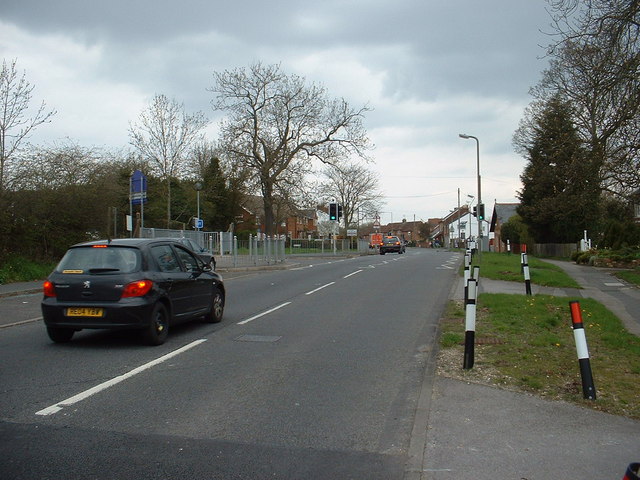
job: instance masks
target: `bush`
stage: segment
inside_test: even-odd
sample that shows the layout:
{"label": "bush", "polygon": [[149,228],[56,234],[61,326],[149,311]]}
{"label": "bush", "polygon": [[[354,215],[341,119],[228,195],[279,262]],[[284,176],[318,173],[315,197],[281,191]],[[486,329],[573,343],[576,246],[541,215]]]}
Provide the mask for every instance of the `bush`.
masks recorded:
{"label": "bush", "polygon": [[640,260],[640,249],[638,248],[625,247],[617,250],[605,249],[591,249],[587,251],[579,252],[574,252],[570,259],[578,264],[586,264],[593,265],[597,259],[608,260],[619,263],[631,263],[634,261]]}
{"label": "bush", "polygon": [[24,281],[44,280],[55,267],[56,262],[38,262],[22,257],[11,257],[0,264],[0,284]]}
{"label": "bush", "polygon": [[594,249],[591,249],[587,251],[578,252],[574,252],[571,258],[578,264],[593,264],[593,258],[597,256],[598,252]]}

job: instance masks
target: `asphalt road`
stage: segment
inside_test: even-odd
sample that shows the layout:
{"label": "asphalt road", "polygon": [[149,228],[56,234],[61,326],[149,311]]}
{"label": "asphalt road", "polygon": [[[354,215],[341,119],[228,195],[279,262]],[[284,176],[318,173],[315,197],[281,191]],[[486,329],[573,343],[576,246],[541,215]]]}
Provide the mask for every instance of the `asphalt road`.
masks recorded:
{"label": "asphalt road", "polygon": [[429,372],[438,320],[444,308],[460,258],[459,254],[426,249],[410,250],[404,255],[366,256],[339,261],[326,259],[308,260],[291,269],[225,276],[228,293],[224,321],[219,324],[194,323],[173,329],[164,345],[157,347],[142,346],[136,337],[123,332],[81,331],[70,344],[51,344],[39,316],[39,294],[0,298],[0,316],[16,325],[0,329],[0,477],[6,479],[403,479],[415,464],[411,451],[424,451],[419,403]]}

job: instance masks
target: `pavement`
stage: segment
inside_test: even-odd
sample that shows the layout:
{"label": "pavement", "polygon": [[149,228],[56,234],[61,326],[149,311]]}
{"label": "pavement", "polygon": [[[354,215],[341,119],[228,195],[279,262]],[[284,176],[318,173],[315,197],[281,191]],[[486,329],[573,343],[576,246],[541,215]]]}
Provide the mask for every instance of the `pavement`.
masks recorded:
{"label": "pavement", "polygon": [[[640,421],[603,413],[564,402],[544,400],[538,397],[427,373],[418,405],[416,425],[422,425],[413,432],[405,480],[575,480],[619,480],[623,478],[629,464],[640,461]],[[581,285],[582,289],[562,289],[531,285],[533,295],[545,294],[575,298],[588,297],[598,300],[621,319],[629,331],[640,336],[640,289],[611,276],[611,270],[577,265],[569,262],[549,261],[561,267]],[[526,294],[525,283],[484,280],[480,271],[479,293],[497,293]],[[43,284],[39,281],[0,285],[0,297],[40,292]],[[463,300],[464,296],[463,283],[461,278],[451,289],[451,298]],[[593,371],[596,394],[598,386],[597,371]],[[567,368],[579,368],[577,363]],[[640,382],[637,387],[640,396]]]}

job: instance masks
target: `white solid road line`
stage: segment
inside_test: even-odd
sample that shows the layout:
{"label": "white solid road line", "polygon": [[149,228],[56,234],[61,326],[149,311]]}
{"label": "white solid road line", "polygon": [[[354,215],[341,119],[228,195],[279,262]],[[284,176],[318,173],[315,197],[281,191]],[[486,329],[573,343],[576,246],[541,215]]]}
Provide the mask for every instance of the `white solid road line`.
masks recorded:
{"label": "white solid road line", "polygon": [[331,282],[327,284],[326,284],[311,291],[305,293],[305,295],[310,295],[319,291],[325,288],[334,284],[335,284],[335,282]]}
{"label": "white solid road line", "polygon": [[292,302],[286,302],[282,304],[271,309],[261,313],[242,321],[237,323],[239,325],[243,325],[263,316],[273,312],[290,304]]}
{"label": "white solid road line", "polygon": [[345,279],[361,272],[362,272],[362,270],[358,270],[356,271],[355,271],[343,277]]}
{"label": "white solid road line", "polygon": [[34,322],[42,320],[42,319],[41,315],[40,317],[36,317],[34,318],[16,322],[8,324],[2,325],[0,325],[0,329],[5,328],[22,325],[25,324]]}
{"label": "white solid road line", "polygon": [[72,405],[85,399],[105,389],[117,384],[167,360],[192,348],[206,341],[206,339],[199,339],[176,350],[132,370],[124,374],[102,383],[76,395],[46,408],[36,412],[36,415],[40,415],[44,416],[56,413],[66,406]]}

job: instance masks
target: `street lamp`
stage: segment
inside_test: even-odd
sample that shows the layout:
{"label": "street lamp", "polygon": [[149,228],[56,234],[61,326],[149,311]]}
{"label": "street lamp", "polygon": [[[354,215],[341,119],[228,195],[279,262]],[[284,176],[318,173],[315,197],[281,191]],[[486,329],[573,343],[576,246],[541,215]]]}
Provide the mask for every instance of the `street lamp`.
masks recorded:
{"label": "street lamp", "polygon": [[475,139],[477,146],[477,187],[478,199],[477,197],[478,213],[477,217],[478,219],[478,232],[480,245],[478,250],[481,251],[482,247],[482,220],[480,214],[481,207],[479,206],[482,204],[481,195],[481,186],[480,165],[479,142],[478,138],[474,136],[460,133],[458,137],[465,139]]}

